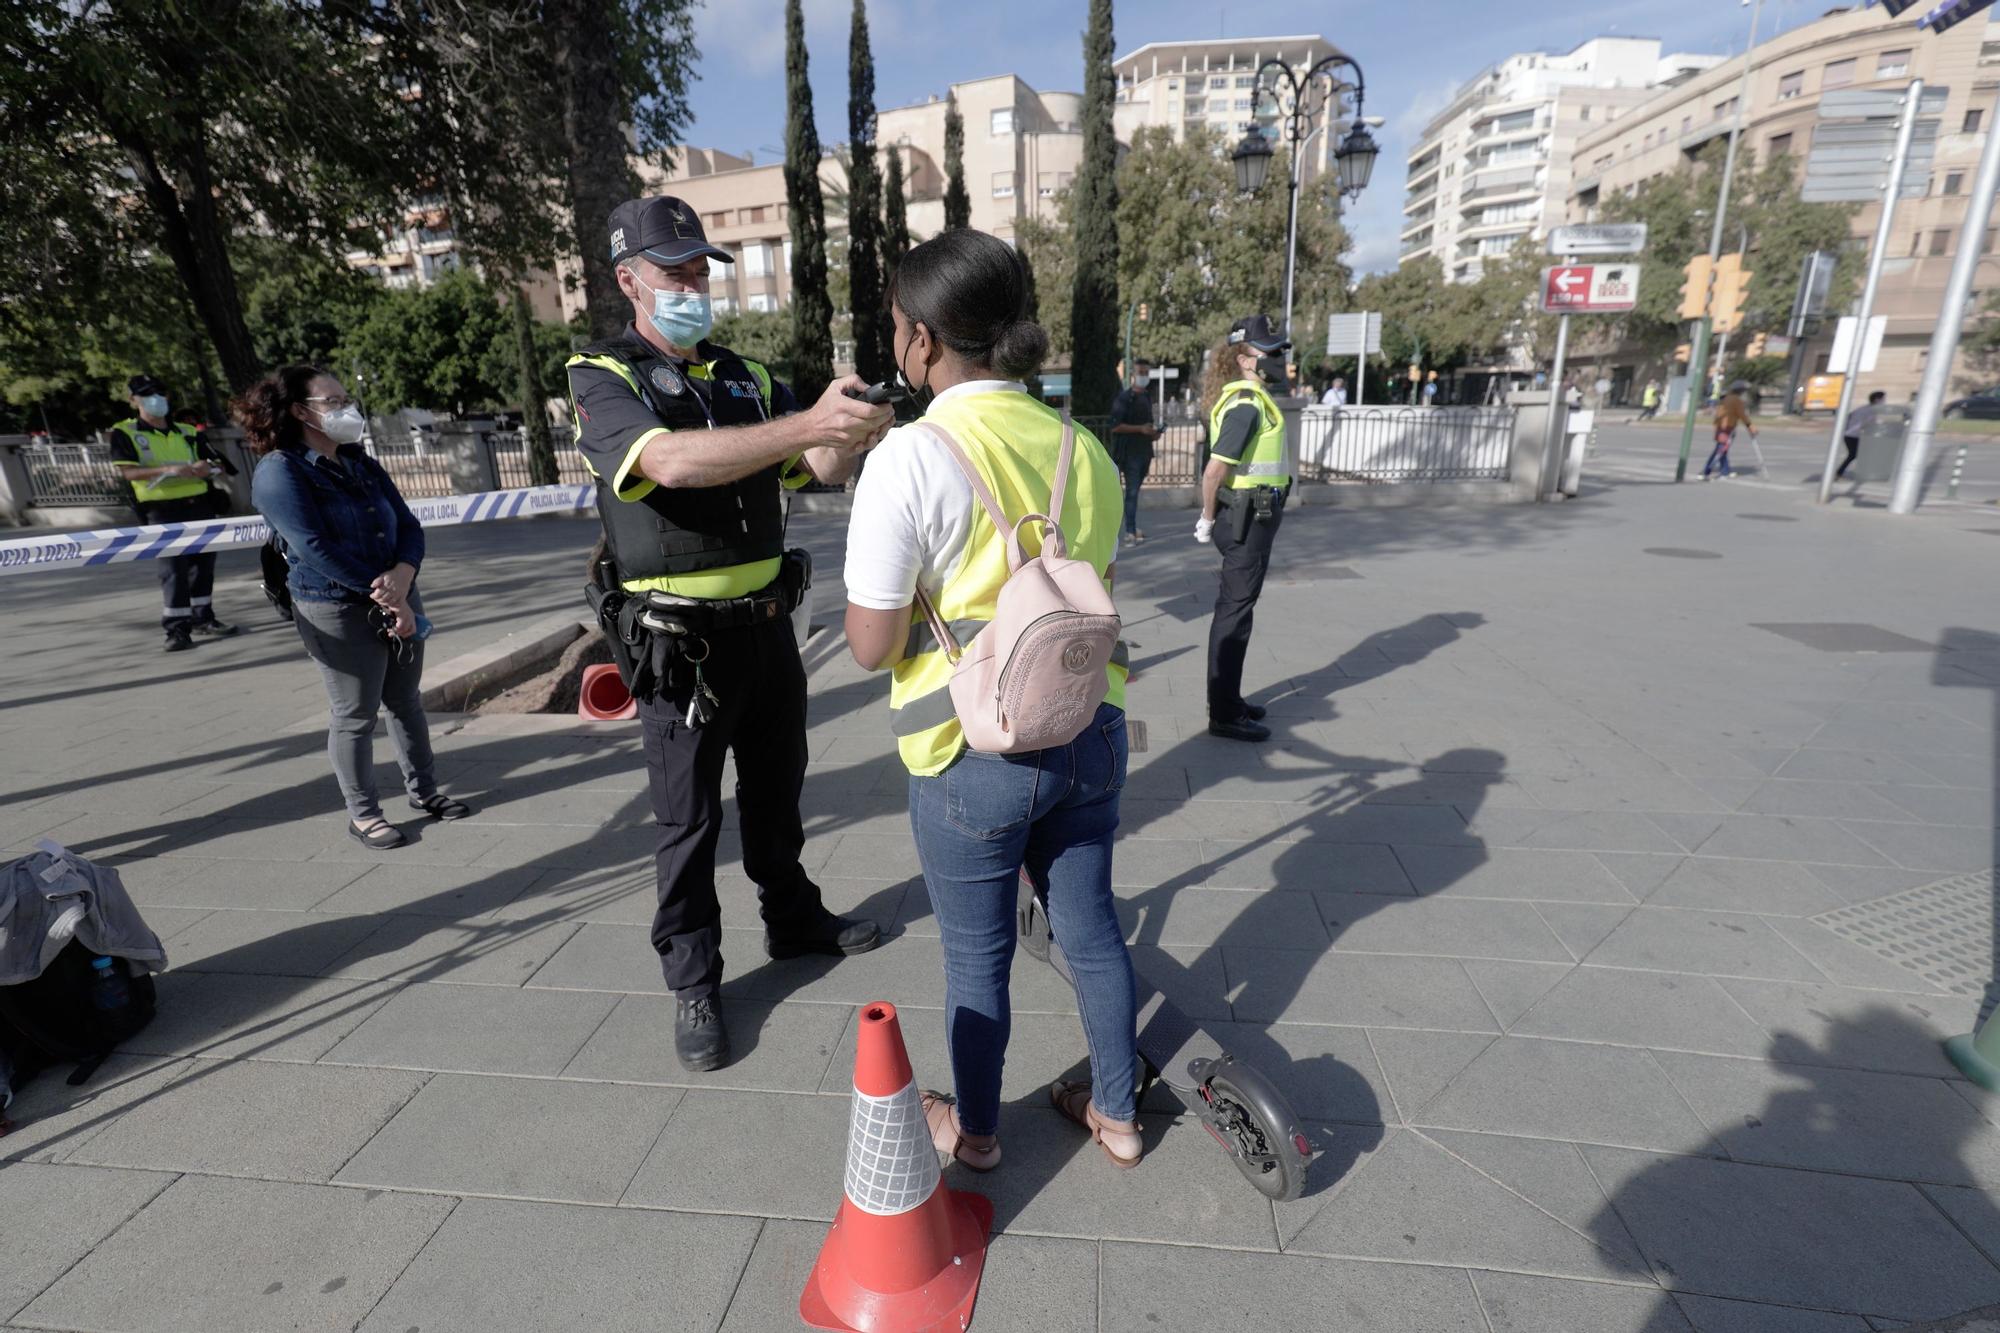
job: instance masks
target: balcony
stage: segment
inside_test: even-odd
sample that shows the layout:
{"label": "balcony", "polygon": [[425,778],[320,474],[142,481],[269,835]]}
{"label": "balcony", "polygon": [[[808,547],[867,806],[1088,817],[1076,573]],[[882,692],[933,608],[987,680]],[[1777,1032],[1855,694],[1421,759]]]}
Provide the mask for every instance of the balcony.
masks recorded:
{"label": "balcony", "polygon": [[1433,235],[1426,233],[1420,236],[1403,241],[1399,248],[1399,260],[1430,250],[1433,244]]}
{"label": "balcony", "polygon": [[1478,182],[1461,192],[1461,203],[1486,202],[1508,196],[1525,196],[1539,193],[1543,187],[1540,170],[1536,168],[1518,168],[1513,170],[1492,172],[1477,178]]}
{"label": "balcony", "polygon": [[1406,214],[1415,209],[1431,203],[1437,196],[1437,188],[1433,186],[1408,194],[1402,211]]}
{"label": "balcony", "polygon": [[1434,211],[1428,211],[1419,216],[1406,220],[1401,230],[1401,234],[1406,235],[1419,228],[1428,228],[1434,224],[1435,216]]}

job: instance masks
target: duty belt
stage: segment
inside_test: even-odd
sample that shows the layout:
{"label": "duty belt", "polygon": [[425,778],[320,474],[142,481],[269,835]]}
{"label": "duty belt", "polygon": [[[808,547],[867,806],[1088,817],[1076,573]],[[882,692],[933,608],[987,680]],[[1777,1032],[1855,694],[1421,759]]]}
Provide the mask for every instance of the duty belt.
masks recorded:
{"label": "duty belt", "polygon": [[656,591],[633,595],[642,608],[636,617],[645,628],[661,633],[702,635],[715,631],[744,627],[785,618],[799,603],[790,589],[774,586],[755,593],[728,599],[694,599]]}

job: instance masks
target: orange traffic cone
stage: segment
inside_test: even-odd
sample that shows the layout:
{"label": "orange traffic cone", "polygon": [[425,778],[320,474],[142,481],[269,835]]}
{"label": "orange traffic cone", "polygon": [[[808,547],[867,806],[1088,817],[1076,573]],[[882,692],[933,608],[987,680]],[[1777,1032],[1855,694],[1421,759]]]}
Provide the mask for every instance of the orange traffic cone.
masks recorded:
{"label": "orange traffic cone", "polygon": [[844,1200],[800,1299],[800,1317],[813,1328],[859,1333],[955,1333],[968,1327],[980,1279],[993,1209],[985,1196],[942,1188],[938,1163],[893,1004],[874,1002],[861,1008]]}

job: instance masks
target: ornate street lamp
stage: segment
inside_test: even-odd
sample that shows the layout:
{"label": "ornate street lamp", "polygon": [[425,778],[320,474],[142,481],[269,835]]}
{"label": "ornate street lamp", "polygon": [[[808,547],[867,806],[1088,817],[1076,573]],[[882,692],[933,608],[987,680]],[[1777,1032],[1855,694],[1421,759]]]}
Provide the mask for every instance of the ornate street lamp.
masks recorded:
{"label": "ornate street lamp", "polygon": [[[1296,253],[1297,201],[1306,146],[1326,127],[1315,124],[1323,110],[1338,110],[1337,99],[1346,91],[1354,94],[1351,126],[1334,154],[1339,194],[1352,201],[1367,187],[1379,149],[1363,120],[1364,80],[1360,66],[1348,56],[1337,53],[1318,62],[1302,76],[1277,58],[1265,60],[1256,77],[1257,100],[1268,93],[1277,106],[1291,154],[1284,291],[1284,325],[1286,336],[1291,336]],[[1252,128],[1231,154],[1239,188],[1247,194],[1259,190],[1268,174],[1273,147],[1262,131]],[[1342,67],[1352,71],[1352,83],[1336,77],[1334,71]]]}

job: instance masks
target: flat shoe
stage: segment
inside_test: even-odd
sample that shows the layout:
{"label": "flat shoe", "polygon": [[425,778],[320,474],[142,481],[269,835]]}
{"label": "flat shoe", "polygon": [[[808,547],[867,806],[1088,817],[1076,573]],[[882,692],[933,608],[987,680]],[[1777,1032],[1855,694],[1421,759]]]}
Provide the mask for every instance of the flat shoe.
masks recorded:
{"label": "flat shoe", "polygon": [[1000,1164],[1001,1151],[997,1141],[988,1147],[982,1148],[971,1144],[960,1128],[955,1109],[955,1098],[950,1095],[925,1089],[919,1096],[935,1147],[972,1171],[983,1173],[993,1170]]}
{"label": "flat shoe", "polygon": [[400,829],[379,816],[364,827],[350,821],[348,825],[349,836],[375,850],[388,850],[406,845],[407,839]]}
{"label": "flat shoe", "polygon": [[411,798],[409,803],[413,809],[444,821],[452,821],[470,816],[473,812],[469,805],[438,792],[429,797],[421,799]]}
{"label": "flat shoe", "polygon": [[[1091,1087],[1090,1083],[1059,1080],[1049,1089],[1052,1105],[1064,1116],[1085,1129],[1117,1167],[1128,1170],[1139,1164],[1142,1154],[1122,1155],[1115,1151],[1105,1139],[1106,1125],[1099,1118],[1090,1099]],[[1113,1133],[1129,1132],[1112,1129]]]}

